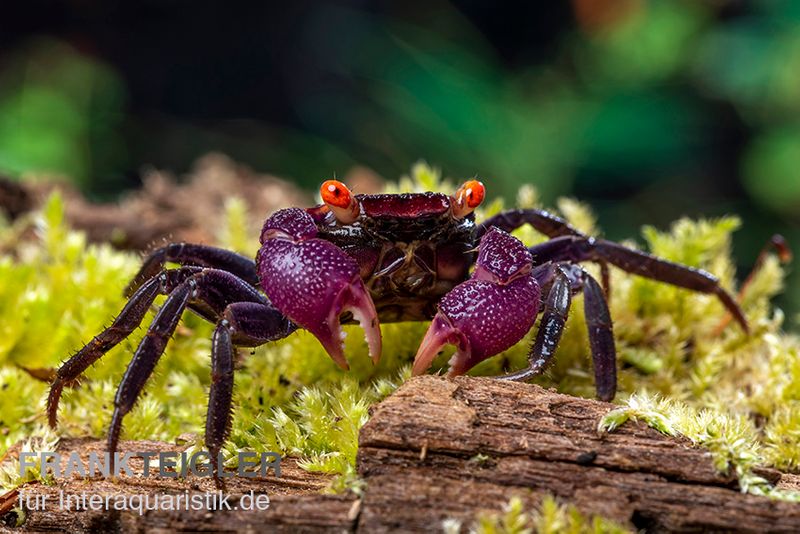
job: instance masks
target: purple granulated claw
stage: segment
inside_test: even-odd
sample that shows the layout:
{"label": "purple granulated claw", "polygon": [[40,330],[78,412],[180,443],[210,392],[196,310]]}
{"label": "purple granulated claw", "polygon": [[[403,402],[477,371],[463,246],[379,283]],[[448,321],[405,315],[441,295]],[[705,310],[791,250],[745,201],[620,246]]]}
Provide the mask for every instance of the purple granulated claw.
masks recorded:
{"label": "purple granulated claw", "polygon": [[315,238],[307,239],[290,236],[289,231],[300,229],[300,236],[308,235],[307,227],[293,220],[281,226],[265,224],[265,231],[268,235],[259,253],[257,261],[261,284],[272,304],[298,325],[315,335],[335,362],[345,369],[349,368],[343,350],[343,333],[339,318],[342,313],[350,312],[363,328],[372,360],[377,363],[381,353],[381,336],[377,313],[373,302],[359,275],[359,270],[357,262],[330,242]]}
{"label": "purple granulated claw", "polygon": [[286,208],[276,212],[266,220],[262,228],[260,239],[262,244],[272,237],[284,237],[291,238],[295,240],[302,239],[309,239],[317,236],[317,227],[312,217],[304,210],[300,208]]}
{"label": "purple granulated claw", "polygon": [[530,274],[530,256],[524,246],[519,240],[500,230],[492,229],[481,240],[477,268],[472,278],[458,285],[441,300],[438,311],[421,344],[414,362],[413,375],[419,375],[426,371],[440,350],[447,344],[455,345],[457,350],[450,362],[449,376],[463,374],[478,363],[513,346],[532,328],[538,312],[541,288]]}
{"label": "purple granulated claw", "polygon": [[480,241],[478,257],[476,261],[476,270],[472,278],[491,281],[501,284],[506,284],[521,276],[528,274],[532,269],[532,258],[530,253],[521,241],[503,230],[493,227],[487,231]]}

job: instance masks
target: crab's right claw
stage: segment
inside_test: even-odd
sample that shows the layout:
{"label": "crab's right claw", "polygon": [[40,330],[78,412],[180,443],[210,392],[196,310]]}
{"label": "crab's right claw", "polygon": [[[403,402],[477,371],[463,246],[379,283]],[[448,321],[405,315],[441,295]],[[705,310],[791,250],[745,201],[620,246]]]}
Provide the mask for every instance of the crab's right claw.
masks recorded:
{"label": "crab's right claw", "polygon": [[463,374],[478,363],[513,346],[531,329],[535,321],[539,305],[540,291],[538,284],[530,273],[531,261],[530,254],[520,241],[503,231],[493,227],[481,240],[476,270],[472,278],[458,285],[441,300],[438,312],[434,318],[418,350],[411,373],[418,375],[424,373],[444,346],[450,344],[455,345],[457,350],[450,362],[449,376]]}
{"label": "crab's right claw", "polygon": [[316,336],[333,360],[344,369],[348,368],[343,349],[344,332],[341,327],[340,316],[348,311],[364,330],[371,358],[376,364],[380,357],[382,343],[378,317],[373,301],[359,275],[359,269],[356,261],[330,242],[306,235],[289,235],[280,231],[271,233],[266,229],[267,235],[258,256],[258,266],[261,283],[271,302],[292,321]]}
{"label": "crab's right claw", "polygon": [[480,362],[509,348],[521,340],[534,324],[539,296],[539,289],[532,277],[526,276],[504,286],[481,280],[469,280],[457,286],[444,298],[418,350],[411,373],[417,375],[424,373],[444,346],[450,344],[456,346],[456,353],[450,361],[448,375],[454,376],[463,374]]}

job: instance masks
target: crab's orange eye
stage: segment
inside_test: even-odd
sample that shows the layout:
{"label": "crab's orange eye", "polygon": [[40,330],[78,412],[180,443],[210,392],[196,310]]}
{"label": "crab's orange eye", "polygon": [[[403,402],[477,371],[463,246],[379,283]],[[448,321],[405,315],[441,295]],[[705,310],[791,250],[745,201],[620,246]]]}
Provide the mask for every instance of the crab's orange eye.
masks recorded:
{"label": "crab's orange eye", "polygon": [[472,180],[465,183],[462,187],[463,193],[467,206],[474,209],[478,207],[483,201],[485,194],[485,187],[480,181]]}
{"label": "crab's orange eye", "polygon": [[473,211],[483,202],[485,195],[485,187],[479,180],[470,180],[461,185],[456,192],[453,198],[452,210],[455,217],[464,217]]}
{"label": "crab's orange eye", "polygon": [[346,185],[336,180],[327,180],[322,185],[320,190],[322,199],[327,205],[343,208],[349,207],[352,199],[351,193],[350,192]]}
{"label": "crab's orange eye", "polygon": [[337,220],[343,223],[348,224],[356,220],[359,214],[359,206],[354,197],[346,185],[336,180],[327,180],[322,185],[320,189],[321,196],[323,201],[334,214]]}

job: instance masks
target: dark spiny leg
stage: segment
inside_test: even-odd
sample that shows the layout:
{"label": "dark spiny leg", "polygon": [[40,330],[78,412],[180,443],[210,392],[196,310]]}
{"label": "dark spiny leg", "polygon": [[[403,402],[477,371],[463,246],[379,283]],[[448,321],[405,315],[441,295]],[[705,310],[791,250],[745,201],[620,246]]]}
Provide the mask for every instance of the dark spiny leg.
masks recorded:
{"label": "dark spiny leg", "polygon": [[234,375],[234,344],[245,346],[256,346],[285,337],[297,328],[281,314],[269,305],[249,302],[237,302],[227,307],[213,334],[212,343],[212,376],[207,413],[205,441],[211,460],[215,481],[218,487],[222,487],[219,454],[230,432]]}
{"label": "dark spiny leg", "polygon": [[568,235],[579,236],[584,235],[563,219],[547,211],[536,209],[517,209],[500,213],[488,219],[478,226],[477,233],[478,240],[492,225],[509,233],[527,223],[539,232],[551,238]]}
{"label": "dark spiny leg", "polygon": [[[536,338],[528,357],[529,364],[527,368],[498,377],[499,379],[521,381],[528,380],[541,373],[550,361],[560,340],[567,318],[571,302],[571,287],[569,279],[559,266],[551,264],[541,269],[543,286],[547,284],[552,279],[551,287],[544,304],[543,312]],[[539,273],[534,272],[534,276],[540,279]]]}
{"label": "dark spiny leg", "polygon": [[204,283],[198,290],[197,298],[192,299],[188,306],[201,316],[212,322],[216,322],[227,305],[233,302],[250,301],[268,304],[268,300],[252,286],[228,272],[191,266],[164,271],[144,283],[134,294],[113,323],[70,359],[58,370],[48,398],[48,416],[51,426],[55,426],[58,405],[63,388],[66,384],[76,379],[91,365],[129,335],[140,325],[142,319],[158,294],[168,294],[191,276],[203,272]]}
{"label": "dark spiny leg", "polygon": [[770,252],[775,252],[781,264],[791,263],[793,255],[788,243],[782,235],[774,234],[770,239],[762,248],[750,272],[740,286],[738,297],[741,300],[744,295],[747,288],[751,283],[754,276],[760,271]]}
{"label": "dark spiny leg", "polygon": [[157,295],[168,292],[198,270],[194,268],[185,268],[165,272],[149,280],[138,289],[124,307],[112,324],[63,364],[56,373],[56,377],[51,386],[47,404],[48,421],[51,427],[55,427],[57,423],[57,413],[59,402],[64,386],[77,379],[86,369],[134,331],[138,327]]}
{"label": "dark spiny leg", "polygon": [[[286,337],[295,330],[296,326],[268,303],[265,298],[247,283],[228,272],[214,269],[204,269],[174,289],[163,305],[136,351],[121,381],[115,400],[115,408],[108,436],[108,449],[112,457],[116,450],[123,418],[130,411],[155,367],[176,327],[185,308],[190,304],[199,303],[203,309],[212,311],[237,326],[249,319],[249,324],[260,325],[259,338],[242,336],[234,338],[237,343],[245,345],[249,343],[261,344]],[[227,316],[225,312],[233,306],[230,301],[233,296],[250,302],[235,302],[244,309],[255,306],[259,316],[252,318]],[[263,325],[263,321],[269,321],[268,326]]]}
{"label": "dark spiny leg", "polygon": [[202,269],[201,279],[202,283],[198,284],[197,292],[188,305],[191,309],[210,322],[216,323],[228,305],[235,302],[257,302],[269,306],[269,300],[253,286],[228,271],[216,269]]}
{"label": "dark spiny leg", "polygon": [[137,349],[127,368],[117,391],[114,403],[114,410],[107,440],[107,447],[113,462],[113,458],[116,451],[123,418],[133,407],[140,393],[155,367],[177,325],[193,291],[198,284],[194,279],[190,279],[172,292],[164,303]]}
{"label": "dark spiny leg", "polygon": [[593,362],[597,395],[600,400],[609,401],[614,398],[616,391],[616,351],[612,327],[612,322],[603,290],[594,278],[584,271],[583,285],[584,299],[584,310]]}
{"label": "dark spiny leg", "polygon": [[132,408],[165,348],[168,341],[175,329],[185,308],[190,304],[197,304],[203,309],[220,315],[231,303],[231,298],[253,301],[273,322],[272,336],[265,341],[270,341],[287,336],[296,329],[295,325],[271,306],[265,298],[246,282],[228,272],[215,269],[204,269],[173,289],[139,345],[120,383],[114,403],[114,412],[108,437],[108,449],[112,456],[116,449],[123,418]]}
{"label": "dark spiny leg", "polygon": [[[775,233],[770,239],[762,248],[750,272],[740,285],[737,297],[737,302],[741,303],[749,285],[751,284],[754,277],[760,270],[769,253],[774,250],[780,262],[784,264],[791,262],[793,255],[791,249],[783,236]],[[728,312],[714,330],[714,335],[720,335],[732,319],[732,315]]]}
{"label": "dark spiny leg", "polygon": [[706,271],[685,266],[663,260],[646,253],[629,249],[613,242],[601,240],[594,243],[594,257],[608,262],[626,271],[684,288],[703,293],[714,294],[730,312],[745,331],[749,331],[747,321],[738,305],[728,292],[721,287],[717,278]]}
{"label": "dark spiny leg", "polygon": [[571,294],[582,289],[584,296],[584,310],[593,362],[597,395],[599,399],[607,401],[613,399],[616,391],[616,352],[610,315],[604,292],[595,279],[577,265],[564,264],[556,265],[551,263],[541,266],[534,271],[534,275],[543,287],[552,284],[546,300],[537,336],[529,356],[529,367],[497,378],[520,381],[527,380],[541,373],[550,361],[563,332],[571,302]]}
{"label": "dark spiny leg", "polygon": [[222,447],[230,432],[234,378],[234,351],[231,339],[231,331],[227,320],[221,320],[215,329],[212,340],[212,347],[211,364],[212,370],[206,422],[205,441],[209,453],[216,485],[222,490],[221,468],[219,456]]}
{"label": "dark spiny leg", "polygon": [[[595,378],[597,397],[602,400],[612,400],[616,391],[616,351],[611,319],[605,294],[596,280],[578,265],[566,263],[557,264],[558,271],[564,274],[568,280],[573,295],[583,292],[584,298],[584,311],[593,363]],[[540,269],[551,267],[551,263],[534,271],[535,275]],[[542,278],[542,283],[547,284],[546,278]]]}
{"label": "dark spiny leg", "polygon": [[611,298],[611,294],[610,275],[608,264],[605,262],[599,262],[600,269],[601,273],[601,280],[603,289],[607,300]]}
{"label": "dark spiny leg", "polygon": [[568,261],[577,262],[588,261],[609,263],[625,271],[645,277],[702,293],[715,295],[741,325],[745,332],[749,331],[747,322],[740,308],[731,295],[720,286],[717,278],[706,271],[670,262],[641,251],[634,250],[612,242],[599,239],[567,236],[558,238],[529,249],[537,264],[553,261]]}
{"label": "dark spiny leg", "polygon": [[532,247],[528,249],[531,254],[534,266],[541,265],[551,262],[556,262],[564,260],[571,260],[576,261],[570,255],[578,242],[584,241],[584,238],[576,236],[559,236]]}
{"label": "dark spiny leg", "polygon": [[139,272],[132,280],[126,289],[126,295],[130,295],[148,279],[158,274],[167,262],[173,262],[183,265],[192,265],[220,269],[230,272],[254,286],[259,285],[254,260],[228,250],[208,246],[183,243],[174,243],[158,249],[149,254]]}

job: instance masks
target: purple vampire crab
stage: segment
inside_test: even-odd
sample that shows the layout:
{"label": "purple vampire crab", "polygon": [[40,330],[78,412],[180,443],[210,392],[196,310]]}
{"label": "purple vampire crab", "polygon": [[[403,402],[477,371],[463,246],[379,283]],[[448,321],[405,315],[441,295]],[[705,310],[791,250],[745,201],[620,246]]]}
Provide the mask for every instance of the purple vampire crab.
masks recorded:
{"label": "purple vampire crab", "polygon": [[[159,294],[168,295],[132,358],[117,390],[107,446],[112,455],[116,450],[124,416],[131,410],[175,329],[184,310],[188,308],[216,325],[212,339],[210,388],[205,439],[215,472],[219,472],[218,455],[230,429],[235,347],[253,347],[284,338],[300,327],[312,333],[338,365],[347,370],[341,323],[358,322],[364,330],[371,357],[376,363],[381,356],[380,322],[432,320],[414,360],[413,374],[424,373],[445,344],[457,347],[449,368],[449,375],[461,375],[480,362],[503,351],[520,341],[541,314],[540,326],[530,350],[528,367],[498,378],[509,380],[527,380],[542,372],[553,355],[563,331],[573,295],[582,293],[598,398],[612,400],[616,390],[616,352],[606,294],[608,287],[608,263],[628,272],[717,297],[746,332],[748,325],[738,305],[710,273],[670,262],[609,241],[584,235],[559,217],[539,209],[517,209],[501,213],[477,224],[473,212],[485,197],[484,185],[475,180],[467,181],[451,196],[437,192],[369,195],[353,195],[343,183],[330,179],[320,187],[323,204],[309,209],[293,208],[279,210],[264,222],[256,261],[222,249],[186,243],[170,244],[151,253],[127,288],[128,302],[113,323],[60,367],[50,389],[47,412],[53,427],[63,386],[73,383],[92,364],[136,329]],[[526,223],[551,239],[530,249],[509,233]],[[579,265],[586,261],[599,263],[602,285]],[[179,268],[165,269],[166,262],[178,263]]]}

